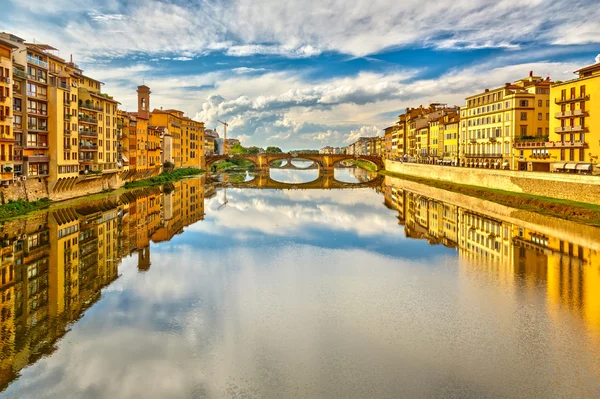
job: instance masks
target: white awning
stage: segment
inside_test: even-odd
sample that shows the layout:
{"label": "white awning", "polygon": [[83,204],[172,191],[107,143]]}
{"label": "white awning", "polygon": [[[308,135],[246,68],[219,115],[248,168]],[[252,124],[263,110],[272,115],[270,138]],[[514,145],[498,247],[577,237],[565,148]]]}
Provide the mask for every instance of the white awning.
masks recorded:
{"label": "white awning", "polygon": [[576,165],[576,170],[588,171],[592,169],[592,164],[586,163],[581,163]]}
{"label": "white awning", "polygon": [[508,166],[509,164],[509,162],[508,161],[504,161],[502,164],[503,168],[504,166]]}
{"label": "white awning", "polygon": [[570,162],[565,165],[565,169],[570,170],[575,170],[577,166],[577,163],[571,162]]}
{"label": "white awning", "polygon": [[123,162],[128,163],[129,163],[129,160],[127,156],[125,155],[120,156],[122,157]]}
{"label": "white awning", "polygon": [[562,162],[560,163],[553,163],[552,166],[554,169],[564,169],[566,164],[567,163]]}

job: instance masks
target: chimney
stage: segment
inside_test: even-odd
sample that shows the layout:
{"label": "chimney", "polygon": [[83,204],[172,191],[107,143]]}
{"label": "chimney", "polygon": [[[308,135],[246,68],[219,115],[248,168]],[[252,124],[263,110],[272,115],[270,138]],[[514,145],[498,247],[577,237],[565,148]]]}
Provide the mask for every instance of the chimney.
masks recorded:
{"label": "chimney", "polygon": [[530,71],[529,76],[529,77],[533,77],[533,71]]}

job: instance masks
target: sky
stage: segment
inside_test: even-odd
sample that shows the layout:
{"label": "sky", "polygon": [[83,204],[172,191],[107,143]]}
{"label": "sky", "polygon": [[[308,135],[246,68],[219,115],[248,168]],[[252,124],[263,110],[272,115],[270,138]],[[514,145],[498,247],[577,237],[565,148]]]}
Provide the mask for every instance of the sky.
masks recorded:
{"label": "sky", "polygon": [[60,56],[73,59],[87,74],[106,83],[102,90],[116,98],[125,110],[135,111],[137,86],[145,83],[152,89],[151,108],[176,108],[222,133],[218,120],[229,122],[228,137],[240,138],[244,145],[278,146],[285,150],[347,145],[361,136],[379,135],[407,108],[437,102],[463,106],[465,97],[526,76],[530,73],[556,80],[572,79],[574,70],[594,63],[600,52],[600,8],[595,0],[451,0],[439,0],[431,4],[413,0],[311,0],[297,1],[263,0],[55,0],[37,1],[1,0],[0,31],[10,32],[29,41],[49,44],[60,49]]}

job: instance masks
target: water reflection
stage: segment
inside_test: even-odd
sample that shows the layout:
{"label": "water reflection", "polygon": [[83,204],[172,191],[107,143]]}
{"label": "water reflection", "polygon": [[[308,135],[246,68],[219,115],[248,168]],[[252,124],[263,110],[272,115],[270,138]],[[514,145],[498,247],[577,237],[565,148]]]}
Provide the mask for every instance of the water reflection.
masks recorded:
{"label": "water reflection", "polygon": [[0,384],[5,388],[0,397],[157,397],[361,398],[366,397],[596,397],[600,392],[600,236],[596,229],[517,212],[428,187],[389,178],[377,189],[333,190],[268,190],[228,189],[226,199],[201,179],[186,180],[161,189],[146,189],[41,213],[27,219],[3,223],[2,255]]}

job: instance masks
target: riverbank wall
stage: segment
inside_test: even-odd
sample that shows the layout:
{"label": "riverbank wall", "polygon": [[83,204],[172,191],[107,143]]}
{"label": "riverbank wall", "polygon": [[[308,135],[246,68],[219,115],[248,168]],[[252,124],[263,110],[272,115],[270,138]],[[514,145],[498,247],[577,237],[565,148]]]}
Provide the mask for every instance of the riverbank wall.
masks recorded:
{"label": "riverbank wall", "polygon": [[385,160],[385,170],[394,173],[422,178],[449,182],[525,194],[541,196],[600,205],[600,176],[560,174],[537,172],[529,172],[480,169],[409,163]]}
{"label": "riverbank wall", "polygon": [[11,200],[15,200],[35,201],[44,198],[48,198],[53,201],[61,201],[85,196],[100,193],[107,190],[113,190],[121,188],[128,182],[146,179],[160,174],[161,168],[156,169],[143,171],[124,171],[117,173],[98,174],[82,175],[78,177],[66,179],[62,179],[53,184],[49,184],[47,180],[43,178],[30,178],[26,180],[19,180],[5,187],[0,188],[0,205],[6,203]]}

